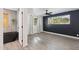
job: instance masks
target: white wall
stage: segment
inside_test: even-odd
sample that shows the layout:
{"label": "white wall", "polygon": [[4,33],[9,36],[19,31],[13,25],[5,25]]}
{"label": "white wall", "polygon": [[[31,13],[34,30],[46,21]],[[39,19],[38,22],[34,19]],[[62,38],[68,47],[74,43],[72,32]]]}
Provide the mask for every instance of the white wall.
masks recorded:
{"label": "white wall", "polygon": [[42,16],[45,12],[45,8],[33,8],[33,14],[37,16],[40,16],[38,15]]}
{"label": "white wall", "polygon": [[31,15],[33,15],[33,9],[31,8],[24,8],[23,11],[23,46],[29,45],[28,44],[27,40],[28,42],[27,38],[28,39],[29,32],[32,30],[30,30],[31,26]]}
{"label": "white wall", "polygon": [[[8,14],[8,22],[9,20],[8,25],[8,29],[7,31],[5,27],[2,28],[4,28],[4,32],[12,32],[17,31],[17,11],[6,9],[4,9],[4,13]],[[13,25],[12,20],[13,19],[15,19],[15,23]]]}
{"label": "white wall", "polygon": [[43,32],[43,16],[39,16],[39,23],[38,30],[39,34],[41,32]]}

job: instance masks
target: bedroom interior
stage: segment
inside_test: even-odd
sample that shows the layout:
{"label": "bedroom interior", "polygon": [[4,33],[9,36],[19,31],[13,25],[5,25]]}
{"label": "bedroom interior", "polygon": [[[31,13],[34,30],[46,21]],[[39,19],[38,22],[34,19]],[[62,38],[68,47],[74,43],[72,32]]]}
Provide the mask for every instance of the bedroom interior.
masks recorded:
{"label": "bedroom interior", "polygon": [[78,18],[79,13],[79,9],[77,8],[17,8],[17,10],[5,9],[4,10],[4,14],[3,12],[4,19],[3,23],[4,25],[3,27],[4,31],[3,29],[4,36],[3,40],[4,50],[76,50],[74,49],[78,50],[79,49],[78,45],[79,47],[79,22],[78,24],[79,20],[79,16]]}

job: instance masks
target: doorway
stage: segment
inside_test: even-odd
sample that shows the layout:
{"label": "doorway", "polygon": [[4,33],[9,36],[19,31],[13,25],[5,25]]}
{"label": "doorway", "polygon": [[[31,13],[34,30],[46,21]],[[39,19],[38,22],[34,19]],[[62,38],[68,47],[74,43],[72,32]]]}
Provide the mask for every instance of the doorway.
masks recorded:
{"label": "doorway", "polygon": [[17,16],[17,11],[7,9],[3,9],[3,35],[4,37],[3,42],[4,44],[15,41],[16,40],[18,40],[18,29]]}

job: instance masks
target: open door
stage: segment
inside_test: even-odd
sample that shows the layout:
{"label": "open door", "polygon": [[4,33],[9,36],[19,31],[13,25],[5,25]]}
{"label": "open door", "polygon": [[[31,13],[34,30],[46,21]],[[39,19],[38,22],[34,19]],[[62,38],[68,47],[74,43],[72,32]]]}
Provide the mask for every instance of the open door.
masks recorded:
{"label": "open door", "polygon": [[22,9],[18,9],[18,24],[19,36],[19,41],[22,47],[23,45],[23,14]]}

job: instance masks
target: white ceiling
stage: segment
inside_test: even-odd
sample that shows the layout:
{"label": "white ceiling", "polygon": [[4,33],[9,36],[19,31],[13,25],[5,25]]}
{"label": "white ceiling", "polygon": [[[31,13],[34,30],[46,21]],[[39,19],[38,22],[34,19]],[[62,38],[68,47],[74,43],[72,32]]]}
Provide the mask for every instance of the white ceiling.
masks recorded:
{"label": "white ceiling", "polygon": [[48,12],[52,12],[52,14],[55,14],[64,12],[76,10],[79,8],[33,8],[34,14],[39,15],[45,15],[46,11],[44,10],[48,10]]}
{"label": "white ceiling", "polygon": [[19,9],[17,8],[5,8],[7,9],[17,11]]}
{"label": "white ceiling", "polygon": [[77,8],[48,8],[46,9],[50,11],[48,12],[52,12],[52,14],[57,14],[58,13],[70,11],[79,9]]}
{"label": "white ceiling", "polygon": [[[79,9],[79,8],[31,8],[33,11],[35,15],[44,15],[46,11],[44,10],[48,10],[48,12],[52,12],[52,14],[55,14],[65,12],[75,10]],[[5,8],[11,10],[18,11],[18,8]]]}

